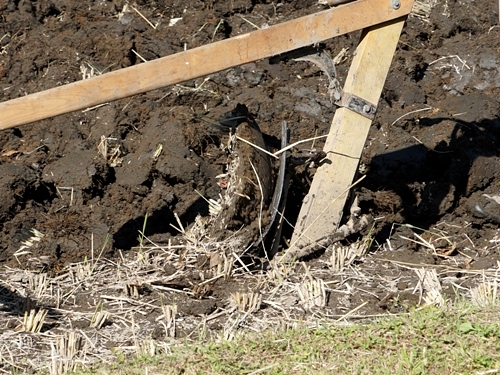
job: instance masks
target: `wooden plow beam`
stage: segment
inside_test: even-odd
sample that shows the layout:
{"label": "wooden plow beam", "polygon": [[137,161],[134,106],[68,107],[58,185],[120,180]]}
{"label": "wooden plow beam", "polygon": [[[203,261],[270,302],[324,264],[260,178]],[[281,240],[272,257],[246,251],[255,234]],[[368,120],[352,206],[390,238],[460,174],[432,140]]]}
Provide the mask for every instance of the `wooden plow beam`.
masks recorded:
{"label": "wooden plow beam", "polygon": [[[91,78],[0,103],[0,129],[5,129],[123,98],[190,80],[250,62],[318,43],[324,40],[405,16],[411,12],[413,0],[358,0],[337,7],[282,23],[268,28],[255,31],[158,59]],[[386,52],[392,56],[392,52]]]}

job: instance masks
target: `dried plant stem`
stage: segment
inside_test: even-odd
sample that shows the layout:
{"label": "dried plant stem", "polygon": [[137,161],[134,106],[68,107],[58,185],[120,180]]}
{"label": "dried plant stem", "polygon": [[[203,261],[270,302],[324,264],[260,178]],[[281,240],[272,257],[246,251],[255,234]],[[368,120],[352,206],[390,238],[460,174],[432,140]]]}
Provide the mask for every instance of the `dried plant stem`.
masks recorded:
{"label": "dried plant stem", "polygon": [[157,29],[158,24],[155,25],[150,21],[137,9],[133,6],[130,7],[142,18],[155,30]]}
{"label": "dried plant stem", "polygon": [[412,111],[409,112],[399,117],[394,121],[391,123],[391,127],[392,126],[400,120],[407,116],[411,114],[417,113],[423,111],[431,110],[432,108],[433,107],[428,107],[426,108],[420,109]]}
{"label": "dried plant stem", "polygon": [[27,332],[39,333],[43,325],[48,311],[44,309],[36,310],[33,309],[29,311],[29,314],[26,310],[24,314],[23,325],[23,330]]}
{"label": "dried plant stem", "polygon": [[272,157],[276,159],[278,159],[280,154],[281,154],[295,147],[300,144],[313,141],[317,139],[327,138],[327,135],[320,135],[322,136],[318,136],[302,140],[300,140],[281,149],[273,153],[270,152],[256,145],[245,139],[238,136],[235,138],[246,143],[262,152],[263,152]]}
{"label": "dried plant stem", "polygon": [[257,179],[258,184],[260,192],[261,199],[260,200],[260,207],[258,219],[259,232],[260,236],[260,241],[265,253],[267,257],[267,252],[265,248],[263,233],[262,228],[262,216],[264,205],[264,195],[260,178],[255,167],[251,161],[250,160],[250,164]]}
{"label": "dried plant stem", "polygon": [[284,152],[289,150],[290,149],[295,147],[300,144],[312,141],[319,139],[325,138],[329,135],[320,135],[322,136],[318,136],[302,140],[296,142],[291,144],[286,147],[281,149],[273,154],[273,156],[277,156]]}
{"label": "dried plant stem", "polygon": [[276,159],[278,159],[278,157],[272,153],[254,144],[247,140],[236,135],[235,138],[247,144],[272,157]]}

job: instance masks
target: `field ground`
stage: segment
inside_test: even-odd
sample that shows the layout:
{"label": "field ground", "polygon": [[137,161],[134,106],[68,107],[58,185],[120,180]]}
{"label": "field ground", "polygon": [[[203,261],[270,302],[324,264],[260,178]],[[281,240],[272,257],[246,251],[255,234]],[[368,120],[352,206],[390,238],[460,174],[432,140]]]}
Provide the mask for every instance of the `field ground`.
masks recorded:
{"label": "field ground", "polygon": [[[467,299],[479,304],[496,301],[500,252],[500,52],[498,9],[496,3],[465,0],[419,0],[404,29],[359,167],[364,179],[352,190],[361,211],[373,225],[294,264],[273,263],[264,270],[257,250],[242,251],[258,237],[259,204],[239,204],[223,231],[210,217],[209,199],[217,200],[226,194],[226,181],[218,176],[228,173],[228,135],[209,125],[241,104],[253,115],[271,152],[280,148],[281,122],[288,121],[293,142],[327,134],[335,109],[328,96],[328,79],[317,66],[285,57],[266,59],[178,85],[0,132],[0,371],[60,373],[74,366],[115,360],[158,348],[167,350],[177,340],[192,342],[221,338],[237,340],[242,332],[276,330],[322,322],[347,322],[393,314],[405,315],[425,304],[449,305],[453,300]],[[317,1],[217,1],[179,0],[141,1],[20,1],[0,0],[0,101],[4,101],[196,47],[324,9]],[[285,248],[303,198],[316,169],[298,165],[290,188],[280,249]],[[317,47],[340,59],[336,71],[343,82],[360,34],[355,32],[323,43]],[[476,326],[472,314],[462,321],[458,317],[444,329],[457,329],[472,349],[477,343],[476,330],[491,329],[491,335],[481,336],[498,346],[498,328],[486,318]],[[497,356],[464,361],[463,373],[500,368]],[[322,139],[301,144],[291,154],[298,159],[321,149]],[[367,354],[378,345],[360,341],[360,350]],[[423,352],[408,346],[407,353],[422,359]],[[254,371],[265,366],[259,362],[240,371]],[[338,267],[351,253],[352,263]],[[232,342],[215,347],[234,349]],[[419,373],[440,373],[426,367]],[[292,366],[281,369],[293,374]]]}

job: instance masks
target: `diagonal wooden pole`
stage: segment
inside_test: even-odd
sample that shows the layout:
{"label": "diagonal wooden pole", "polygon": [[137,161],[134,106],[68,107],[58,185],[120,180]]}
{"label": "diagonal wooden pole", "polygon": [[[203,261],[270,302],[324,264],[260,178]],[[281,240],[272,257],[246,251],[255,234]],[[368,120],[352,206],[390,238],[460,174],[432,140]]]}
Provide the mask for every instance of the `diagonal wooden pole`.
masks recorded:
{"label": "diagonal wooden pole", "polygon": [[402,1],[401,6],[396,9],[391,6],[391,0],[357,0],[357,1],[276,25],[197,48],[81,81],[0,103],[0,130],[47,118],[167,86],[207,75],[236,66],[310,45],[344,34],[409,14],[413,4],[413,0]]}
{"label": "diagonal wooden pole", "polygon": [[[329,162],[319,167],[314,177],[310,190],[303,203],[292,238],[289,253],[293,253],[297,246],[309,244],[334,233],[338,227],[349,190],[357,171],[359,162],[368,134],[372,120],[364,115],[342,106],[335,113],[330,131],[324,147]],[[378,103],[406,17],[385,23],[364,30],[361,40],[358,46],[344,86],[344,95],[351,94],[375,105]]]}

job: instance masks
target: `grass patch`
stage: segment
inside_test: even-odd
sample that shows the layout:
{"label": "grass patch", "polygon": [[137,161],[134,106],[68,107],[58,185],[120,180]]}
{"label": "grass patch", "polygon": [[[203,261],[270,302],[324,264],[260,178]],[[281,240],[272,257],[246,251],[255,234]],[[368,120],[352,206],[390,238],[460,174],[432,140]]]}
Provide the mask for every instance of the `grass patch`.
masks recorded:
{"label": "grass patch", "polygon": [[490,370],[500,369],[500,326],[497,306],[481,308],[460,302],[452,308],[444,309],[433,307],[420,308],[404,316],[389,317],[365,324],[342,325],[320,324],[314,329],[300,328],[286,331],[243,334],[232,341],[186,344],[172,347],[167,354],[130,359],[122,358],[118,363],[78,372],[82,374],[194,374],[398,374],[480,374]]}

